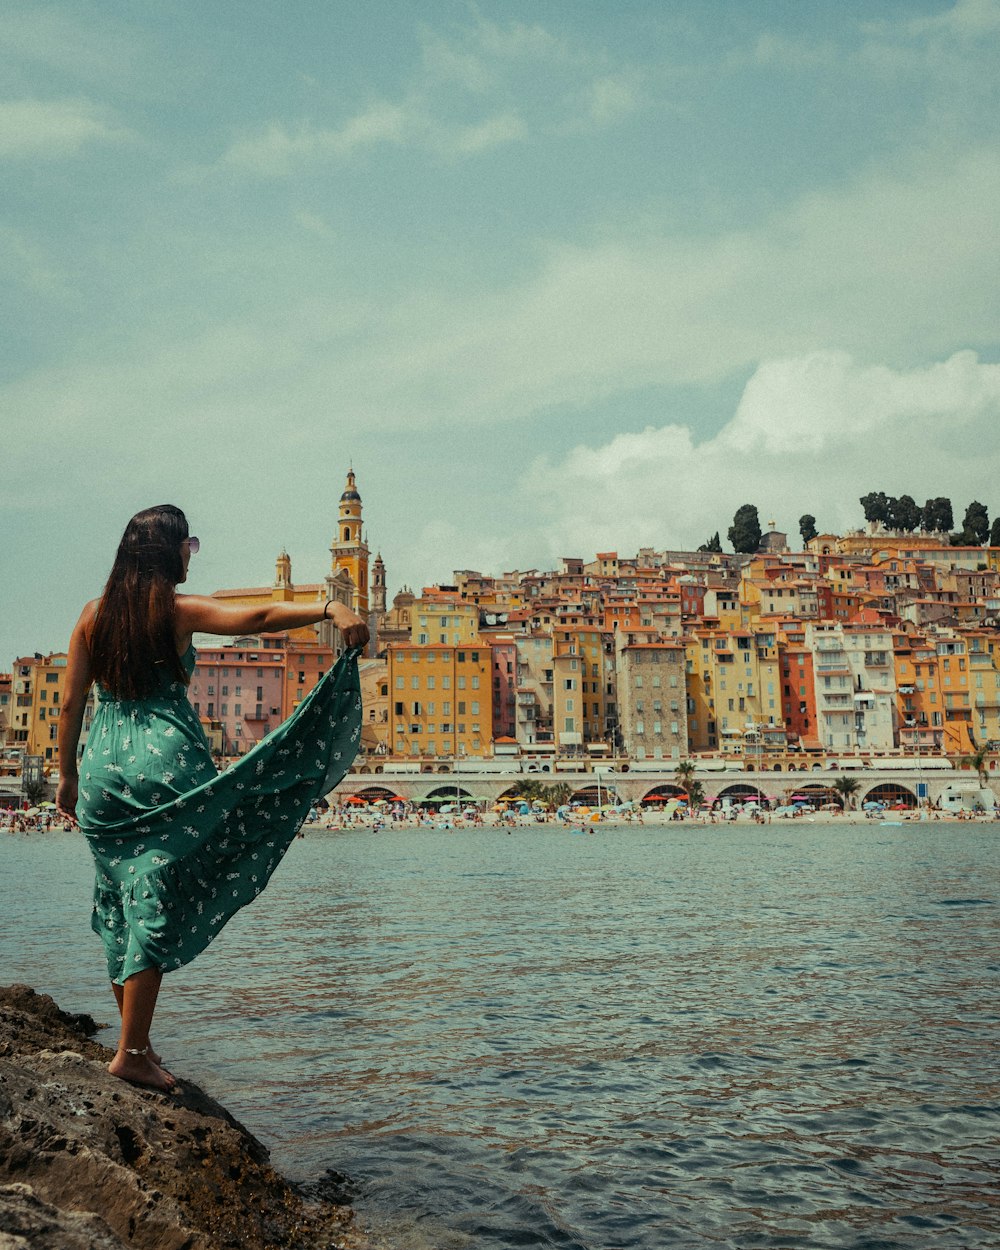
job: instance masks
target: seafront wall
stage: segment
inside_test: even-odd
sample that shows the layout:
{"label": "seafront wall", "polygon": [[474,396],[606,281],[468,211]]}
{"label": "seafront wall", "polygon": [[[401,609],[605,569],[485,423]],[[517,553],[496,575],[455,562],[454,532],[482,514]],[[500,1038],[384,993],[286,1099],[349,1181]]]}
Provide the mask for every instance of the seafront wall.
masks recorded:
{"label": "seafront wall", "polygon": [[[831,788],[838,777],[847,775],[859,783],[851,804],[858,808],[874,794],[885,794],[884,787],[898,787],[923,804],[965,806],[1000,806],[1000,780],[988,776],[984,785],[975,770],[931,769],[914,768],[868,768],[848,771],[817,769],[802,772],[740,771],[695,772],[707,799],[713,800],[754,790],[764,797],[782,800],[821,787]],[[387,765],[382,772],[356,772],[348,775],[332,794],[337,800],[378,790],[415,802],[432,798],[473,799],[494,801],[513,794],[529,780],[547,784],[566,783],[575,791],[594,791],[600,779],[601,788],[622,802],[638,802],[663,787],[678,787],[676,772],[669,765],[661,771],[565,771],[524,774],[518,771],[481,773],[471,772],[400,772]]]}

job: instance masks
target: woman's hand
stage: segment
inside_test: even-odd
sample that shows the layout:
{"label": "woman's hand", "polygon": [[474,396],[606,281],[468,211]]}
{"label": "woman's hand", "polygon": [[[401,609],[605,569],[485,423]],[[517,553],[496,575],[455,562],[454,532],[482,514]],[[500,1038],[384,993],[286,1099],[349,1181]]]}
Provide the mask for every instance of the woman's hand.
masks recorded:
{"label": "woman's hand", "polygon": [[76,818],[76,809],[78,798],[78,777],[61,775],[56,798],[56,807],[59,814],[64,818],[75,822]]}
{"label": "woman's hand", "polygon": [[332,603],[330,608],[328,616],[341,633],[347,648],[362,648],[369,642],[369,632],[364,619],[341,603]]}

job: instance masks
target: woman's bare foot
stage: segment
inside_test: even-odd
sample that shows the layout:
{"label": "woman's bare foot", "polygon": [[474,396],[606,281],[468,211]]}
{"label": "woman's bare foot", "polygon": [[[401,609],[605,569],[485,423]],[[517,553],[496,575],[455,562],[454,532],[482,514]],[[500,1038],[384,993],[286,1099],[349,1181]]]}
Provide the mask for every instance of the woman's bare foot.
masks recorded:
{"label": "woman's bare foot", "polygon": [[131,1083],[165,1092],[171,1091],[176,1084],[175,1078],[154,1063],[148,1055],[133,1055],[124,1050],[118,1050],[108,1067],[109,1074]]}

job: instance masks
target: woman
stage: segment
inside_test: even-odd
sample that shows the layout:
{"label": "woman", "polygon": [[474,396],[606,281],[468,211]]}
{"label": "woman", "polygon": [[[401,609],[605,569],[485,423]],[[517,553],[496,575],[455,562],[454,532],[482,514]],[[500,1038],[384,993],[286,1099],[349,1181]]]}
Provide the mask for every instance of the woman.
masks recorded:
{"label": "woman", "polygon": [[[369,638],[364,620],[341,604],[271,604],[261,607],[225,606],[210,598],[175,593],[199,547],[181,510],[167,504],[140,512],[128,523],[101,599],[86,604],[72,634],[59,731],[60,779],[56,805],[62,816],[78,820],[98,866],[92,926],[104,942],[112,988],[121,1014],[121,1041],[108,1070],[119,1078],[165,1091],[175,1084],[150,1045],[149,1032],[163,973],[189,962],[209,944],[231,916],[260,893],[315,800],[333,788],[348,770],[360,741],[361,709],[356,657]],[[200,721],[185,695],[195,661],[193,633],[233,635],[294,629],[331,618],[349,648],[289,719],[222,774],[216,771]],[[79,769],[77,755],[86,698],[96,680],[99,700]]]}

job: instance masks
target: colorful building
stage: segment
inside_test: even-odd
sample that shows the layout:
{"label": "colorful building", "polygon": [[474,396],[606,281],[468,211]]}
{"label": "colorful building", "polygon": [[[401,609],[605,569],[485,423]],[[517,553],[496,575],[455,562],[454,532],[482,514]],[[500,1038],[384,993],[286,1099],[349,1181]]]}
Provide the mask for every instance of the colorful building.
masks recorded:
{"label": "colorful building", "polygon": [[397,757],[454,759],[484,755],[493,739],[492,710],[492,651],[484,642],[458,646],[433,643],[424,645],[392,645],[387,648],[391,752]]}

